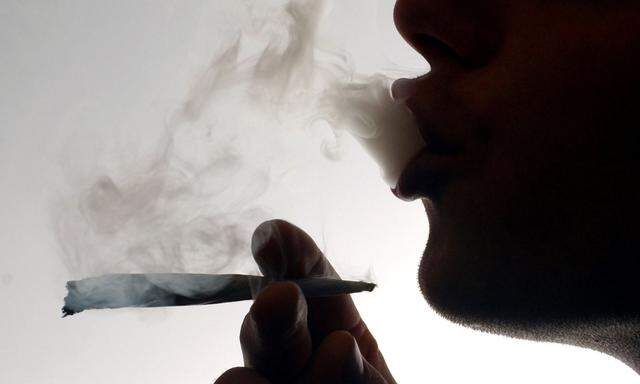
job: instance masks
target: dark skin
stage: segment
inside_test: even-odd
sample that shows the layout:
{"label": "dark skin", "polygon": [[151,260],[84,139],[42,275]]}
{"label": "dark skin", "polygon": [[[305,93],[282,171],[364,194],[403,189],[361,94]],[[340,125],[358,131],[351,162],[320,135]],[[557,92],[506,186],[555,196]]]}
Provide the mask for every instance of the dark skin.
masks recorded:
{"label": "dark skin", "polygon": [[[420,286],[429,305],[448,319],[474,328],[516,337],[573,344],[605,352],[621,360],[640,373],[640,237],[635,226],[640,213],[640,185],[637,171],[640,166],[640,114],[640,5],[637,1],[592,0],[397,0],[394,18],[401,36],[431,64],[432,72],[393,90],[415,114],[429,147],[407,167],[395,192],[403,199],[422,199],[430,224],[429,238],[419,271]],[[244,321],[241,339],[247,368],[232,369],[218,379],[218,383],[394,382],[373,339],[347,296],[305,301],[294,284],[277,282],[258,295],[249,315],[257,325]],[[261,225],[278,229],[279,235],[268,241],[282,244],[255,248],[254,256],[265,273],[280,277],[334,273],[306,233],[288,223],[277,221]],[[292,319],[301,319],[291,332]]]}

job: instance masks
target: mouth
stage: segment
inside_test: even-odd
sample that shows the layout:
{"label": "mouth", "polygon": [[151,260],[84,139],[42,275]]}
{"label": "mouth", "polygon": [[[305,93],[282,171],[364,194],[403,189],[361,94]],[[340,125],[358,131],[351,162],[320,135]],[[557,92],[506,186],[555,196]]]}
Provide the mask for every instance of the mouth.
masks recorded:
{"label": "mouth", "polygon": [[[455,111],[442,108],[437,111],[432,110],[427,112],[420,106],[424,100],[418,102],[416,94],[421,83],[427,85],[429,74],[412,80],[404,79],[394,84],[394,95],[397,101],[404,103],[413,114],[421,135],[426,143],[425,147],[410,160],[401,174],[396,187],[391,190],[399,198],[406,201],[411,201],[424,197],[432,198],[437,196],[444,186],[456,172],[463,168],[467,159],[463,137],[453,134],[455,127],[461,124],[451,119],[457,119]],[[428,92],[435,95],[440,92]]]}

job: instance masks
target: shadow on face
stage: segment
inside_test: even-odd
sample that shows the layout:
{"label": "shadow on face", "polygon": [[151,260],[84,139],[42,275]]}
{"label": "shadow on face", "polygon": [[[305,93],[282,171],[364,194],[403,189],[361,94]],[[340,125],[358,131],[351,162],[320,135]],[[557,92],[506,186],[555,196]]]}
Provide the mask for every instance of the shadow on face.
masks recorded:
{"label": "shadow on face", "polygon": [[[639,119],[640,80],[640,6],[633,2],[545,1],[398,0],[394,16],[399,33],[432,64],[432,72],[414,81],[414,92],[406,103],[416,116],[426,141],[433,143],[430,157],[419,160],[411,178],[402,189],[405,197],[422,198],[430,221],[430,235],[419,273],[422,290],[429,303],[440,313],[455,321],[478,328],[530,338],[559,339],[542,326],[587,318],[638,317],[640,309],[636,295],[640,282],[639,239],[635,227],[640,210],[640,191],[637,172],[640,161]],[[447,158],[447,166],[433,170],[433,158]]]}

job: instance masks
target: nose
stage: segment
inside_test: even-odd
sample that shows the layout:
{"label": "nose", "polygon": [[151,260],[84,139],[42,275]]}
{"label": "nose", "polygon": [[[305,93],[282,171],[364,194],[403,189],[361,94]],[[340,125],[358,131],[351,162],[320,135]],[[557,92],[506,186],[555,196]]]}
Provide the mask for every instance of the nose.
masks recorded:
{"label": "nose", "polygon": [[502,39],[501,33],[500,8],[498,0],[397,0],[394,11],[394,21],[399,32],[408,43],[429,62],[433,72],[454,65],[469,67],[480,67],[487,64],[495,55]]}

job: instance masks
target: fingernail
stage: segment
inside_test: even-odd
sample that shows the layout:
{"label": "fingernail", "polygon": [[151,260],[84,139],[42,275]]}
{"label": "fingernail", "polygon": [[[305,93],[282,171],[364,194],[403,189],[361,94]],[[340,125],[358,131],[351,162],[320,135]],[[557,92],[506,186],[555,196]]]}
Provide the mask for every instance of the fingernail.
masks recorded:
{"label": "fingernail", "polygon": [[277,220],[273,220],[262,223],[258,226],[254,232],[251,246],[254,257],[258,263],[261,270],[265,276],[274,279],[282,279],[286,273],[287,269],[286,260],[286,245]]}
{"label": "fingernail", "polygon": [[269,241],[272,237],[274,232],[274,225],[270,222],[264,222],[257,227],[253,234],[251,241],[251,250],[254,255],[261,251]]}

